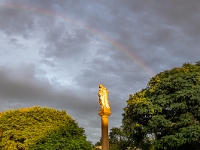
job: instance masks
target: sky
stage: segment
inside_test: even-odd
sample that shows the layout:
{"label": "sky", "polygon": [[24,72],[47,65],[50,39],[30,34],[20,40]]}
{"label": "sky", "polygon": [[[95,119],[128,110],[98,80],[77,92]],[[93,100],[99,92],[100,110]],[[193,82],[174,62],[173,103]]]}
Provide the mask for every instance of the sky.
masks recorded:
{"label": "sky", "polygon": [[111,107],[112,114],[109,118],[109,128],[121,126],[123,109],[126,105],[129,95],[146,88],[147,84],[151,77],[165,70],[181,66],[186,62],[194,63],[200,60],[200,0],[83,0],[0,0],[0,111],[36,106],[48,107],[60,110],[66,110],[78,123],[86,131],[87,139],[94,143],[98,141],[101,135],[101,119],[98,113],[100,106],[98,102],[98,84],[103,84],[109,91],[109,100]]}

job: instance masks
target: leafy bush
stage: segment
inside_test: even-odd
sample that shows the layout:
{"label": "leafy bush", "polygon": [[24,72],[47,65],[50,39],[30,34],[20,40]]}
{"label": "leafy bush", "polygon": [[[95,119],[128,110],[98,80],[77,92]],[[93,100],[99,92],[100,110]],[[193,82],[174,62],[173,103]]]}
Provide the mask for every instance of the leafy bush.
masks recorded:
{"label": "leafy bush", "polygon": [[79,149],[84,150],[88,150],[92,149],[91,143],[87,141],[84,129],[78,126],[74,119],[64,111],[60,111],[48,108],[33,107],[31,108],[24,108],[16,110],[9,110],[0,114],[0,134],[2,130],[2,134],[0,136],[0,149],[5,150],[64,150],[77,150]]}

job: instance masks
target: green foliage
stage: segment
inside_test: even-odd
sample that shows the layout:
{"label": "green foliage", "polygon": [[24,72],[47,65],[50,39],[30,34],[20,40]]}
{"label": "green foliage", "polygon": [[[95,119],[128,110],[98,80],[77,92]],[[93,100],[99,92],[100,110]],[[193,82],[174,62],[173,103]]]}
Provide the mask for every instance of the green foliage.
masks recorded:
{"label": "green foliage", "polygon": [[121,128],[114,127],[110,129],[109,138],[109,146],[110,150],[120,150],[124,149],[123,150],[127,149],[127,146],[128,148],[130,144],[128,140],[125,135],[125,134]]}
{"label": "green foliage", "polygon": [[[198,61],[196,64],[185,63],[182,67],[176,68],[162,72],[151,78],[146,88],[135,94],[130,96],[127,102],[127,107],[124,108],[123,119],[123,127],[128,137],[132,140],[134,145],[143,149],[175,149],[179,150],[184,149],[190,150],[191,149],[199,149],[200,145],[200,123],[199,125],[200,117],[200,66]],[[150,146],[154,145],[155,147]]]}
{"label": "green foliage", "polygon": [[26,108],[15,110],[10,110],[2,113],[0,117],[0,129],[3,131],[0,137],[0,149],[3,150],[61,150],[91,150],[92,148],[91,143],[86,140],[85,132],[83,128],[80,128],[76,122],[64,111],[60,111],[48,108],[32,107],[34,108]]}

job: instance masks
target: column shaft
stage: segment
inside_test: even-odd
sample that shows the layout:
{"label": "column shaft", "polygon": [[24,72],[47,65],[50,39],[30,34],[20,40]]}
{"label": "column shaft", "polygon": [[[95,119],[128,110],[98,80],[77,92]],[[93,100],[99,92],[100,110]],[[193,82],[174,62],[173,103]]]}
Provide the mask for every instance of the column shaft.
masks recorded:
{"label": "column shaft", "polygon": [[109,145],[108,130],[108,116],[104,115],[101,116],[102,128],[102,150],[109,150]]}

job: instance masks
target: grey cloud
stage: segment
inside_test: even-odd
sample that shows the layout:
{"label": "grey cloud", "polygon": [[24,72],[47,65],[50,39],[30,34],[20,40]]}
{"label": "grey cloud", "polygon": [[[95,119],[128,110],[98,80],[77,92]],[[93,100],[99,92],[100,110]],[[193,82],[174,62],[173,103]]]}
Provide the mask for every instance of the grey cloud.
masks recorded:
{"label": "grey cloud", "polygon": [[34,22],[30,13],[22,11],[16,8],[7,8],[1,7],[0,12],[0,23],[1,21],[0,27],[1,31],[3,31],[8,35],[16,35],[20,34],[21,35],[25,38],[29,37],[30,35],[31,30],[35,29],[34,28]]}
{"label": "grey cloud", "polygon": [[[43,77],[38,77],[38,73],[42,73],[37,70],[37,69],[35,65],[31,64],[19,64],[21,65],[14,69],[12,68],[8,68],[4,66],[0,66],[0,94],[2,99],[4,98],[9,99],[10,103],[13,99],[15,99],[19,102],[25,102],[34,101],[38,103],[38,102],[43,101],[45,105],[46,104],[51,105],[51,103],[60,107],[65,106],[70,109],[76,107],[78,111],[82,111],[86,110],[90,111],[86,108],[93,108],[90,106],[94,106],[97,102],[91,101],[95,97],[88,96],[87,89],[85,93],[77,91],[71,87],[62,86],[55,88],[50,84],[48,80]],[[78,102],[81,105],[77,105]],[[86,96],[88,98],[85,100]],[[42,72],[43,74],[46,72]]]}
{"label": "grey cloud", "polygon": [[39,53],[46,57],[56,57],[61,58],[65,57],[72,58],[76,57],[79,55],[81,56],[84,52],[86,55],[87,51],[87,45],[89,41],[89,37],[88,37],[87,33],[82,30],[78,30],[78,29],[69,31],[65,28],[64,24],[62,24],[57,27],[56,27],[47,33],[45,39],[46,37],[47,46],[44,47]]}
{"label": "grey cloud", "polygon": [[45,82],[47,81],[43,81],[45,84],[40,84],[40,82],[36,80],[38,82],[35,82],[34,76],[35,72],[34,68],[31,64],[30,66],[23,66],[25,67],[20,66],[18,71],[15,71],[11,69],[6,69],[5,67],[1,67],[1,78],[0,82],[1,86],[0,94],[1,92],[1,97],[5,97],[5,98],[9,97],[12,99],[16,99],[25,101],[31,99],[39,99],[40,95],[44,99],[43,94],[47,92],[48,83],[46,83]]}
{"label": "grey cloud", "polygon": [[54,67],[55,67],[55,63],[53,63],[53,62],[46,59],[42,59],[41,61],[40,59],[40,63],[42,63],[49,66]]}
{"label": "grey cloud", "polygon": [[10,41],[9,39],[8,44],[13,46],[14,48],[19,49],[25,49],[24,45],[20,43],[19,43],[18,39],[14,38],[10,38]]}
{"label": "grey cloud", "polygon": [[[87,108],[89,104],[83,105],[85,104],[84,100],[73,92],[72,92],[70,87],[63,87],[59,89],[55,89],[49,82],[47,79],[43,78],[37,76],[38,72],[34,65],[30,64],[31,65],[21,64],[17,69],[7,68],[3,66],[1,66],[0,71],[1,76],[0,83],[1,86],[0,91],[1,98],[4,98],[12,100],[15,99],[19,102],[28,102],[31,100],[38,102],[43,101],[43,103],[49,104],[54,103],[54,104],[62,106],[64,105],[68,107],[68,108],[72,107],[77,107],[76,102],[81,103],[83,104],[81,105],[80,105],[78,110],[84,110],[86,106]],[[55,104],[58,103],[59,102],[60,104]],[[95,104],[90,103],[93,105]]]}

